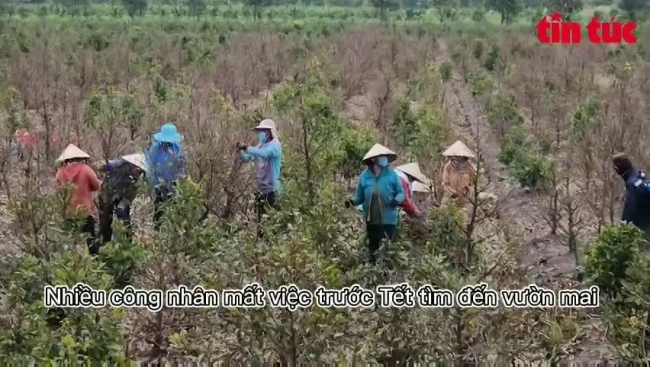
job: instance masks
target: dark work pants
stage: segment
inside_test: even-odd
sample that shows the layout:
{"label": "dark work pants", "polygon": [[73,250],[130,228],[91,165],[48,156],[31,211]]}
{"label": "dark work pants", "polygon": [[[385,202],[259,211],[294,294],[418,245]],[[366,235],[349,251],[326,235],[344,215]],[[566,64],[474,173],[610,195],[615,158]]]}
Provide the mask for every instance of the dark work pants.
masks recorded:
{"label": "dark work pants", "polygon": [[367,224],[368,250],[369,250],[370,260],[372,264],[375,264],[376,259],[375,257],[375,253],[381,245],[382,238],[391,241],[394,239],[396,225],[375,225]]}
{"label": "dark work pants", "polygon": [[174,189],[178,183],[172,182],[171,184],[161,185],[154,188],[154,193],[155,197],[154,202],[154,226],[155,230],[158,230],[160,226],[160,220],[163,214],[165,204],[172,199],[175,192]]}
{"label": "dark work pants", "polygon": [[127,235],[130,239],[132,236],[132,227],[130,215],[130,206],[127,205],[122,208],[118,207],[117,203],[110,202],[106,203],[101,203],[100,222],[100,232],[102,239],[102,244],[109,242],[112,238],[113,231],[112,228],[113,217],[114,215],[123,222],[127,230]]}
{"label": "dark work pants", "polygon": [[256,205],[258,220],[261,223],[263,215],[267,214],[267,207],[276,208],[276,198],[275,191],[267,194],[262,194],[258,193],[256,197]]}
{"label": "dark work pants", "polygon": [[96,239],[97,239],[95,226],[96,224],[96,219],[92,216],[87,216],[83,221],[83,223],[80,227],[76,219],[67,219],[68,224],[71,228],[75,228],[76,231],[80,231],[88,235],[86,243],[91,255],[95,255],[98,253],[99,249]]}
{"label": "dark work pants", "polygon": [[170,200],[170,197],[160,195],[156,195],[155,197],[154,204],[154,226],[155,230],[158,230],[160,226],[160,220],[162,216],[163,212],[163,204]]}
{"label": "dark work pants", "polygon": [[92,255],[97,255],[99,251],[99,246],[97,242],[96,227],[95,229],[96,223],[96,219],[92,216],[88,216],[85,220],[83,228],[84,233],[88,234],[87,245]]}
{"label": "dark work pants", "polygon": [[[276,209],[280,209],[276,203],[276,192],[270,192],[272,193],[264,194],[258,193],[256,196],[256,206],[258,221],[260,224],[264,215],[268,213],[268,208],[270,207]],[[264,235],[263,230],[260,228],[258,231],[258,238],[262,238]]]}

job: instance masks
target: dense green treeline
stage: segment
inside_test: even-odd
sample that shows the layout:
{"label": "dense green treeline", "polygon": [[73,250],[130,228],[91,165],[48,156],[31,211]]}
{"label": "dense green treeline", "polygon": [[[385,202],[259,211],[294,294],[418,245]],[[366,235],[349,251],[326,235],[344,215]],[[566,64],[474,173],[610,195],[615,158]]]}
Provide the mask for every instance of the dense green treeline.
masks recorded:
{"label": "dense green treeline", "polygon": [[463,21],[505,23],[522,22],[527,23],[534,22],[553,9],[560,11],[567,19],[586,20],[595,15],[602,17],[616,16],[620,19],[646,20],[650,6],[646,0],[623,0],[619,1],[597,0],[593,1],[573,0],[305,0],[298,2],[283,0],[165,0],[161,1],[131,0],[92,1],[88,0],[55,0],[50,2],[39,0],[33,1],[1,0],[0,5],[0,14],[9,17],[27,18],[34,17],[62,16],[108,18],[136,18],[140,17],[173,18],[187,17],[229,20],[252,20],[262,22],[321,19],[355,22],[392,21],[428,21],[438,23],[452,23]]}

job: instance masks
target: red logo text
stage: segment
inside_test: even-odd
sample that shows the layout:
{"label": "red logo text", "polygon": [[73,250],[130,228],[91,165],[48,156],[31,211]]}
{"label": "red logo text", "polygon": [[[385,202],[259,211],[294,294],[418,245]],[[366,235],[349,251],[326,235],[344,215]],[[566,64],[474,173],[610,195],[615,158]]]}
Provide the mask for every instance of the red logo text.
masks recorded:
{"label": "red logo text", "polygon": [[[615,44],[622,43],[635,44],[637,39],[634,33],[637,25],[635,22],[616,22],[613,16],[609,22],[602,22],[595,15],[586,27],[587,33],[587,37],[591,43],[602,44]],[[562,15],[556,11],[550,17],[550,22],[545,15],[536,26],[538,39],[541,43],[548,44],[578,44],[582,42],[582,27],[580,23],[574,22],[562,22]]]}

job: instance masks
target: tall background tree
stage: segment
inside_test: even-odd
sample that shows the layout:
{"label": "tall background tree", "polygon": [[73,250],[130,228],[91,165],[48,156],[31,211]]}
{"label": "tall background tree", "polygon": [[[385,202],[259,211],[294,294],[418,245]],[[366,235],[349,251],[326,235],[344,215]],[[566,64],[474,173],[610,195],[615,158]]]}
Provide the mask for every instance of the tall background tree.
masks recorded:
{"label": "tall background tree", "polygon": [[147,0],[122,0],[122,4],[124,8],[130,17],[142,16],[146,10],[148,6]]}
{"label": "tall background tree", "polygon": [[490,10],[498,12],[501,16],[501,24],[510,23],[514,18],[522,10],[522,6],[520,0],[486,0],[486,7]]}
{"label": "tall background tree", "polygon": [[371,5],[378,10],[379,18],[384,21],[387,20],[387,13],[392,10],[395,10],[399,8],[399,3],[394,0],[371,0]]}
{"label": "tall background tree", "polygon": [[430,6],[436,9],[439,17],[440,22],[443,23],[448,20],[453,22],[459,10],[460,6],[460,2],[457,0],[431,0]]}
{"label": "tall background tree", "polygon": [[245,0],[245,4],[251,8],[254,20],[256,20],[260,18],[262,10],[265,7],[273,4],[273,0]]}
{"label": "tall background tree", "polygon": [[619,7],[624,11],[629,18],[635,20],[639,20],[645,17],[650,9],[650,2],[647,0],[621,0]]}
{"label": "tall background tree", "polygon": [[84,13],[89,4],[89,0],[55,0],[54,4],[56,4],[63,10],[68,14],[73,15],[78,15]]}
{"label": "tall background tree", "polygon": [[190,13],[190,15],[194,16],[195,18],[199,18],[204,12],[206,8],[206,4],[204,0],[187,0],[187,5],[189,9]]}
{"label": "tall background tree", "polygon": [[583,9],[583,5],[582,0],[547,0],[545,4],[551,11],[556,11],[560,12],[563,16],[565,20],[571,20],[572,16],[576,13]]}

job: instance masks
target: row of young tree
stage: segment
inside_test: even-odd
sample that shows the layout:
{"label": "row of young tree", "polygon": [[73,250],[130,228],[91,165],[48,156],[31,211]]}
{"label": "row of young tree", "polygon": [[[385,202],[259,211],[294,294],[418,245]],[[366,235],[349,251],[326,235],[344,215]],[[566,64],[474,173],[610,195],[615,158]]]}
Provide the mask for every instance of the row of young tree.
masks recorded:
{"label": "row of young tree", "polygon": [[[448,40],[437,37],[420,37],[385,28],[351,29],[325,37],[265,31],[231,34],[214,43],[214,34],[180,30],[168,34],[153,27],[142,32],[129,28],[103,33],[80,21],[66,29],[46,23],[2,27],[0,72],[0,173],[13,220],[0,231],[3,244],[15,244],[22,256],[0,256],[0,361],[91,361],[158,360],[165,358],[228,360],[248,365],[279,359],[287,364],[380,361],[393,365],[410,360],[483,360],[496,357],[506,365],[514,358],[557,360],[577,353],[578,345],[598,321],[610,330],[607,336],[623,357],[633,361],[648,356],[648,266],[635,250],[641,241],[634,228],[613,225],[620,182],[611,180],[610,149],[625,149],[641,161],[650,161],[644,148],[648,70],[643,66],[649,53],[633,47],[608,52],[591,44],[567,48],[544,48],[528,35],[486,35]],[[427,282],[452,290],[484,280],[495,288],[520,288],[528,283],[526,270],[516,258],[517,249],[537,261],[519,223],[535,211],[528,200],[548,201],[548,207],[535,221],[581,264],[584,247],[595,248],[586,264],[586,274],[607,291],[606,300],[621,307],[599,310],[473,309],[283,310],[167,309],[155,314],[145,310],[71,309],[61,328],[47,326],[42,296],[43,285],[87,283],[96,288],[114,288],[129,283],[145,289],[201,284],[208,288],[238,288],[254,280],[271,289],[291,283],[311,290],[317,283],[335,289],[357,282],[367,288],[380,283],[410,282],[414,287]],[[133,215],[140,226],[134,244],[118,234],[96,262],[87,255],[84,242],[61,219],[64,198],[49,193],[53,156],[76,134],[80,146],[102,161],[120,155],[123,142],[136,141],[143,148],[161,121],[175,121],[184,134],[191,176],[198,185],[185,185],[164,219],[161,233],[148,232],[150,205]],[[376,141],[395,149],[405,161],[418,161],[427,174],[441,172],[441,149],[454,140],[454,126],[465,126],[465,119],[487,121],[466,140],[480,155],[477,191],[466,216],[453,207],[429,208],[428,228],[404,222],[399,241],[382,251],[379,268],[367,267],[358,215],[341,205],[350,193],[347,185],[359,175],[363,155]],[[252,173],[242,166],[232,146],[251,137],[249,129],[264,116],[277,120],[286,154],[283,176],[287,194],[280,211],[266,223],[267,241],[258,243],[251,207]],[[14,166],[9,159],[11,134],[20,126],[38,129],[42,141],[30,166]],[[539,192],[529,195],[505,210],[492,210],[477,194],[507,186],[510,179]],[[220,210],[204,225],[196,225],[206,205]],[[617,83],[599,89],[598,83],[604,68]],[[581,286],[571,276],[561,279],[561,288]],[[481,136],[495,135],[500,146],[485,146]],[[484,102],[485,118],[473,109],[472,99]],[[598,241],[583,234],[593,226],[602,233]],[[467,92],[457,107],[451,99],[459,89]],[[451,52],[448,63],[438,58]],[[595,107],[589,96],[603,103]]]}
{"label": "row of young tree", "polygon": [[[122,15],[122,10],[132,17],[143,16],[149,7],[163,5],[173,7],[171,13],[178,16],[187,15],[196,17],[205,16],[209,8],[215,9],[220,5],[232,5],[240,3],[251,9],[250,15],[254,18],[261,18],[265,7],[273,6],[311,5],[350,6],[358,6],[369,5],[377,9],[377,15],[384,20],[388,12],[402,9],[408,11],[410,15],[422,15],[421,12],[430,8],[434,8],[441,23],[447,21],[453,22],[461,9],[471,8],[475,9],[474,20],[483,19],[483,14],[486,10],[500,13],[502,23],[511,23],[524,8],[539,9],[543,8],[557,10],[568,19],[583,8],[584,0],[367,0],[350,0],[332,0],[325,3],[320,0],[309,1],[298,4],[281,0],[244,0],[223,4],[211,2],[204,0],[191,0],[167,1],[160,3],[153,3],[146,0],[114,0],[109,3],[113,8],[113,15]],[[644,19],[650,9],[650,4],[644,0],[623,0],[616,5],[621,9],[628,18],[637,20]],[[62,13],[75,15],[87,13],[86,9],[94,3],[88,0],[55,0],[51,3]],[[3,0],[0,4],[0,12],[10,14],[15,12],[16,8],[28,4],[46,4],[46,2],[22,2],[14,0]]]}

